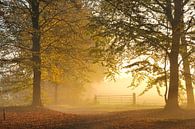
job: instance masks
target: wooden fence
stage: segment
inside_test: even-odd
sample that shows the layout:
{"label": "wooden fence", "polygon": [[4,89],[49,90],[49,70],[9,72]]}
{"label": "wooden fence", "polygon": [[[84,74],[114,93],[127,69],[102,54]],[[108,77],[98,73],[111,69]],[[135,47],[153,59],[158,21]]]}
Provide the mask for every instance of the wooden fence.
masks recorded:
{"label": "wooden fence", "polygon": [[120,105],[118,104],[123,105],[121,104],[126,105],[136,105],[136,94],[134,93],[131,95],[95,95],[94,100],[95,104],[115,104]]}

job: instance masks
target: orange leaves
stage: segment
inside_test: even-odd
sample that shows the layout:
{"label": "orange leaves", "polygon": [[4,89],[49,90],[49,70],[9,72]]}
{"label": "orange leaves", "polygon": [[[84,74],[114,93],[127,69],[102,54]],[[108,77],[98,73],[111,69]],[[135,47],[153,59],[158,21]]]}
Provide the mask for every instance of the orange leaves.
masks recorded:
{"label": "orange leaves", "polygon": [[3,129],[8,128],[13,129],[17,128],[22,129],[26,128],[31,129],[51,129],[55,128],[55,129],[59,128],[66,129],[119,129],[194,129],[195,126],[194,121],[195,112],[193,111],[188,112],[172,113],[167,113],[160,110],[139,110],[120,112],[116,112],[103,114],[93,115],[87,114],[89,115],[80,115],[66,114],[54,111],[41,108],[37,108],[31,109],[33,108],[27,109],[20,110],[12,110],[6,113],[7,120],[3,122],[0,117],[0,128]]}

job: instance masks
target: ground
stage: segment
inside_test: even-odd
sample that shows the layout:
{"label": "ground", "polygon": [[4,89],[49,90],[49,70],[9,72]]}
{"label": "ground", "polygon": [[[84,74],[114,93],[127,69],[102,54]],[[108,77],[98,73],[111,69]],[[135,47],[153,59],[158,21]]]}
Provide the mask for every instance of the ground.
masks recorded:
{"label": "ground", "polygon": [[162,109],[150,109],[122,111],[107,112],[87,113],[82,114],[76,113],[78,114],[73,114],[69,112],[68,113],[56,111],[50,109],[44,108],[19,107],[17,108],[6,108],[6,118],[7,119],[3,120],[3,113],[1,107],[0,125],[0,129],[195,129],[195,111],[181,111],[176,113],[172,112],[166,112]]}

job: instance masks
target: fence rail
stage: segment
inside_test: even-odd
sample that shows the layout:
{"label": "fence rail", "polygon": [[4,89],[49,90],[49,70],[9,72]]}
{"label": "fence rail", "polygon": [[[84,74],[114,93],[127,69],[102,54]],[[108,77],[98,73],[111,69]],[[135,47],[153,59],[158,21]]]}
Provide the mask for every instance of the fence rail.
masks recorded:
{"label": "fence rail", "polygon": [[134,93],[131,95],[95,95],[94,100],[95,103],[98,104],[131,104],[135,105],[136,103],[136,94]]}

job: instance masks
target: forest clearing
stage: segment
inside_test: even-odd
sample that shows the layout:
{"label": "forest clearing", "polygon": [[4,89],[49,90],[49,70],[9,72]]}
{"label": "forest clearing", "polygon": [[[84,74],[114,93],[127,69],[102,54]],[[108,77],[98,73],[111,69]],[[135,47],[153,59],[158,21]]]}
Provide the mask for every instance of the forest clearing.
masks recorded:
{"label": "forest clearing", "polygon": [[195,0],[0,0],[0,129],[195,129]]}

